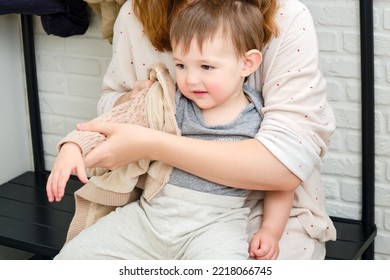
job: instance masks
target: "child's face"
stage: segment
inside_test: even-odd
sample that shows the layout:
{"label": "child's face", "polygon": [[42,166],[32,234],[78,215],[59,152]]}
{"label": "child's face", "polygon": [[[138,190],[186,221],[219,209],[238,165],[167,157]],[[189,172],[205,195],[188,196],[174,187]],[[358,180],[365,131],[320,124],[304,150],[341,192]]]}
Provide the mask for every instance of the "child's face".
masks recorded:
{"label": "child's face", "polygon": [[200,109],[205,110],[221,107],[235,106],[237,99],[243,97],[242,86],[245,78],[242,73],[244,65],[244,58],[238,57],[232,44],[219,32],[210,40],[206,40],[202,46],[202,52],[199,48],[197,40],[193,38],[188,52],[185,55],[182,50],[182,46],[179,44],[173,46],[173,52],[174,62],[176,66],[176,74],[178,87],[185,96],[195,102]]}

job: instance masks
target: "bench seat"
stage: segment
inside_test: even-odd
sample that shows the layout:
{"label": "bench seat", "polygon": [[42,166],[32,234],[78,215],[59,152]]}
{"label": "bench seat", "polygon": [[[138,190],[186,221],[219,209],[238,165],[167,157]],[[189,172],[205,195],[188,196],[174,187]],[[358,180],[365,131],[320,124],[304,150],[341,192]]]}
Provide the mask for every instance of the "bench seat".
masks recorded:
{"label": "bench seat", "polygon": [[77,179],[73,178],[69,181],[65,194],[61,202],[50,203],[47,199],[45,187],[48,174],[41,174],[33,172],[26,172],[0,186],[0,244],[6,246],[37,254],[50,258],[55,256],[63,245],[65,240],[67,231],[75,210],[73,193],[82,185]]}

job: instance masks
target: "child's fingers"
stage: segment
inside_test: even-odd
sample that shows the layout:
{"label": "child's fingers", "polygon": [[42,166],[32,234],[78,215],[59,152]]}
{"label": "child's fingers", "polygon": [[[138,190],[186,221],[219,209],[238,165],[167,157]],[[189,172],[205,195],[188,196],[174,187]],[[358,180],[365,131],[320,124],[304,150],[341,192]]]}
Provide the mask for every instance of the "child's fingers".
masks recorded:
{"label": "child's fingers", "polygon": [[253,251],[253,253],[256,258],[256,259],[263,258],[269,253],[269,251],[263,248],[259,248],[259,249]]}
{"label": "child's fingers", "polygon": [[278,256],[278,252],[276,251],[275,250],[269,259],[272,260],[276,260]]}
{"label": "child's fingers", "polygon": [[46,186],[46,191],[48,199],[49,202],[53,202],[54,200],[54,196],[52,188],[52,173],[51,173],[48,178]]}
{"label": "child's fingers", "polygon": [[66,185],[66,184],[69,179],[70,175],[70,171],[66,171],[66,170],[60,173],[57,180],[56,193],[55,191],[56,200],[57,202],[61,201],[62,197],[64,196],[64,192]]}
{"label": "child's fingers", "polygon": [[46,188],[49,202],[53,202],[54,200],[59,201],[61,198],[61,194],[60,196],[61,190],[60,191],[61,185],[61,175],[58,171],[54,170],[50,173],[50,174],[48,179]]}
{"label": "child's fingers", "polygon": [[266,260],[271,258],[272,256],[274,251],[271,245],[265,242],[262,242],[259,248],[255,250],[253,250],[253,254],[255,255],[255,259],[260,260]]}
{"label": "child's fingers", "polygon": [[85,168],[83,164],[79,164],[76,169],[76,172],[77,176],[82,183],[86,183],[88,182],[88,178],[86,173]]}
{"label": "child's fingers", "polygon": [[251,256],[254,257],[255,255],[255,253],[254,252],[260,248],[260,242],[259,237],[258,239],[256,235],[252,238],[252,242],[251,240],[250,245],[249,251]]}
{"label": "child's fingers", "polygon": [[256,255],[256,260],[271,260],[272,258],[272,253],[271,255],[268,251],[267,253],[262,253],[261,255],[257,256]]}
{"label": "child's fingers", "polygon": [[264,250],[260,249],[258,251],[262,250],[260,253],[259,251],[255,258],[258,260],[273,260],[277,259],[277,258],[279,254],[278,248],[269,247],[267,250],[263,249]]}

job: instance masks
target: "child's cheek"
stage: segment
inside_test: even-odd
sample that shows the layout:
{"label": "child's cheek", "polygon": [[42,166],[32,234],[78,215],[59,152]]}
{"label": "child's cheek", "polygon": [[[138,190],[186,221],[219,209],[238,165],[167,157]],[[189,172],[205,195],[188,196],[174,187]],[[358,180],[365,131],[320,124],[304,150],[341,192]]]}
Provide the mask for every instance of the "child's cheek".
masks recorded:
{"label": "child's cheek", "polygon": [[177,77],[177,85],[180,91],[183,93],[187,92],[187,89],[185,81],[179,77]]}
{"label": "child's cheek", "polygon": [[224,91],[224,88],[223,83],[217,81],[213,81],[208,83],[207,88],[208,93],[216,97],[220,96]]}

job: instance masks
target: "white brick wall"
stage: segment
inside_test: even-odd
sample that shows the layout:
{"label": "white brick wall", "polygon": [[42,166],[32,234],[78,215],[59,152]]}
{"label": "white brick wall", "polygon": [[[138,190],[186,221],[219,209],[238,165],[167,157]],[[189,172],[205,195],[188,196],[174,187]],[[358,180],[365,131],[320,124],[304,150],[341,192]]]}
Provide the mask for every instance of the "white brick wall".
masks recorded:
{"label": "white brick wall", "polygon": [[111,46],[107,41],[102,39],[100,31],[100,19],[91,12],[90,27],[85,35],[65,38],[54,36],[49,36],[43,31],[39,17],[34,17],[34,26],[40,99],[45,158],[47,168],[51,169],[56,153],[56,143],[68,132],[74,129],[76,123],[96,117],[96,105],[100,96],[100,91],[102,80],[111,57]]}
{"label": "white brick wall", "polygon": [[[359,219],[361,214],[360,200],[361,188],[361,157],[360,82],[359,1],[355,0],[302,0],[311,10],[317,27],[323,71],[328,83],[329,99],[336,114],[338,128],[334,136],[330,150],[323,160],[323,182],[326,191],[328,208],[330,215]],[[62,137],[72,129],[77,122],[96,117],[96,105],[99,98],[101,82],[111,56],[111,45],[100,36],[100,19],[92,14],[90,28],[85,35],[66,38],[46,35],[41,26],[39,18],[35,18],[35,30],[38,77],[40,92],[46,166],[50,169],[56,154],[55,145]],[[376,259],[390,259],[390,94],[389,90],[390,78],[390,0],[383,1],[375,0],[374,4],[375,40],[375,65],[376,155],[376,222],[378,229],[378,235],[376,239]]]}
{"label": "white brick wall", "polygon": [[[338,127],[330,150],[323,160],[323,180],[326,190],[328,208],[330,215],[359,219],[361,214],[360,200],[361,190],[361,153],[360,86],[360,52],[359,29],[359,0],[329,0],[325,1],[309,0],[301,0],[308,6],[312,13],[317,27],[323,70],[328,82],[329,99],[335,111]],[[376,239],[376,259],[390,259],[390,175],[390,140],[389,136],[390,118],[390,94],[389,90],[390,58],[390,0],[385,1],[374,1],[374,33],[375,55],[375,101],[376,163],[375,170],[376,192],[376,222],[378,229],[378,235]]]}

